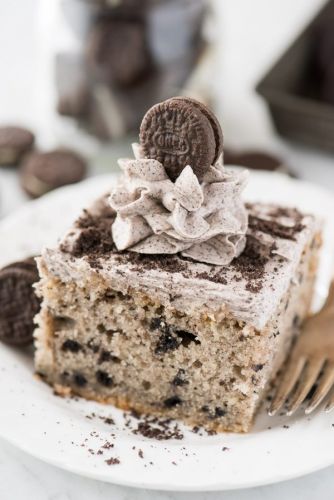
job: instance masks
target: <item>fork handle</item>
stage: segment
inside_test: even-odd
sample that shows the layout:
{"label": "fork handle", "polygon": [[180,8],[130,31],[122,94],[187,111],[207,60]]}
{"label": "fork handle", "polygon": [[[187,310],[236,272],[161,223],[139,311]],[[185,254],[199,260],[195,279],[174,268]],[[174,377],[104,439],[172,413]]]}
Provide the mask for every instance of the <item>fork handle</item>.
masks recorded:
{"label": "fork handle", "polygon": [[334,281],[332,281],[330,285],[330,286],[327,298],[325,303],[323,307],[323,310],[328,310],[326,311],[333,310],[334,313]]}

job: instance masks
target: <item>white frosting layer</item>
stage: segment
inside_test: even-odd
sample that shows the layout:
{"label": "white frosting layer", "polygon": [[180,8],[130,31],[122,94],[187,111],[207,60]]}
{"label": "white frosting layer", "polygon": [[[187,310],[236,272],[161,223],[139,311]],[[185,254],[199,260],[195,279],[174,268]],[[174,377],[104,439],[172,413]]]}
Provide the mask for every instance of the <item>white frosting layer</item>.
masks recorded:
{"label": "white frosting layer", "polygon": [[201,184],[200,184],[190,165],[186,167],[174,183],[169,179],[162,164],[155,160],[140,158],[139,147],[134,145],[135,159],[127,159],[119,160],[123,175],[119,184],[112,192],[109,199],[110,206],[118,213],[112,228],[113,240],[118,250],[128,250],[145,254],[174,254],[179,253],[196,261],[217,265],[227,265],[242,252],[245,246],[248,223],[248,217],[241,195],[248,178],[248,171],[244,170],[238,171],[225,169],[220,161],[209,168]]}
{"label": "white frosting layer", "polygon": [[[256,256],[249,260],[249,266],[255,268],[251,276],[245,275],[239,265],[243,255],[229,266],[222,267],[183,259],[178,256],[163,257],[160,258],[145,256],[133,260],[128,252],[120,253],[108,252],[99,258],[99,267],[90,267],[89,252],[80,257],[74,257],[60,249],[66,247],[70,253],[84,229],[74,225],[62,241],[60,248],[43,250],[43,260],[51,273],[65,283],[73,281],[79,286],[87,288],[98,276],[105,280],[107,286],[126,294],[136,291],[153,298],[167,308],[171,308],[192,316],[228,311],[237,319],[244,321],[261,330],[267,323],[275,312],[291,283],[298,283],[301,277],[298,268],[305,245],[309,244],[321,228],[320,222],[312,216],[300,216],[292,210],[287,210],[287,215],[276,216],[277,207],[270,205],[254,204],[249,207],[250,219],[257,216],[263,221],[274,221],[287,228],[301,224],[300,230],[290,239],[274,236],[255,228],[250,224],[248,235],[249,240],[265,244],[260,246],[267,257],[262,268],[258,268],[258,260]],[[98,215],[100,203],[88,210],[90,214]],[[173,258],[173,262],[166,266],[164,262]],[[290,258],[281,258],[283,251]],[[252,285],[259,289],[254,292]]]}

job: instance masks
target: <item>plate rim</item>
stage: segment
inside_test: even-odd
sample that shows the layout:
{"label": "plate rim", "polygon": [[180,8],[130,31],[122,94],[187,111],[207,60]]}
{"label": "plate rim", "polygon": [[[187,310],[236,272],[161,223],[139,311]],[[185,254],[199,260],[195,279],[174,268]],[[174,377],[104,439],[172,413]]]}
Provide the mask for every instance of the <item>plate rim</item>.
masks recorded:
{"label": "plate rim", "polygon": [[[89,472],[80,470],[80,466],[75,466],[57,459],[53,460],[51,457],[25,446],[20,442],[11,437],[5,435],[4,429],[0,425],[0,435],[3,440],[41,461],[43,461],[48,464],[81,476],[129,487],[153,490],[194,492],[207,491],[224,491],[240,489],[245,489],[253,487],[274,484],[278,482],[285,481],[304,476],[325,468],[334,464],[334,457],[323,460],[318,460],[315,465],[307,464],[306,468],[301,468],[297,473],[285,474],[280,477],[277,471],[273,471],[272,475],[265,480],[258,480],[243,482],[241,485],[234,482],[225,481],[221,483],[214,483],[193,486],[189,485],[173,487],[173,485],[164,483],[154,484],[148,482],[126,481],[119,479],[115,473],[110,470],[105,474],[93,471]],[[57,199],[61,194],[65,190],[69,192],[73,190],[78,191],[83,189],[94,182],[102,185],[107,179],[110,184],[117,178],[116,172],[104,175],[90,178],[80,183],[55,190],[54,192],[50,193],[39,199],[26,203],[12,213],[0,220],[0,232],[24,214],[25,215],[28,207],[30,212],[39,209],[45,204],[51,204],[53,198]],[[273,178],[273,176],[290,183],[304,185],[309,189],[313,189],[324,193],[331,198],[334,206],[334,195],[331,191],[327,189],[307,181],[292,179],[288,178],[285,174],[265,172],[256,172],[254,177],[267,178]]]}
{"label": "plate rim", "polygon": [[28,449],[20,443],[19,444],[3,435],[0,429],[0,437],[6,442],[30,456],[40,461],[57,468],[77,475],[83,477],[120,486],[145,490],[156,491],[185,492],[206,492],[243,490],[258,487],[267,486],[300,478],[334,465],[334,457],[330,460],[324,462],[314,467],[308,467],[302,470],[297,473],[293,473],[289,476],[285,475],[281,477],[271,477],[264,481],[250,481],[241,485],[227,482],[223,483],[216,483],[206,486],[178,486],[177,489],[169,484],[161,482],[158,484],[154,484],[146,482],[142,483],[138,483],[138,481],[123,481],[114,476],[110,470],[108,475],[99,474],[97,473],[80,471],[80,469],[64,463],[59,463],[59,461],[46,458]]}

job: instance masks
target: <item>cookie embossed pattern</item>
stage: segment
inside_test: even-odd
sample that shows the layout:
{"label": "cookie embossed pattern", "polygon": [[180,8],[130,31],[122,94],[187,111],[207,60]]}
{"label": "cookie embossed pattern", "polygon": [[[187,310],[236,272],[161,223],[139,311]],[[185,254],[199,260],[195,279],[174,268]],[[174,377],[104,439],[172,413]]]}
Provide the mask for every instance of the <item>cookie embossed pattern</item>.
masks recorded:
{"label": "cookie embossed pattern", "polygon": [[[36,333],[36,370],[61,394],[71,393],[141,413],[177,419],[215,431],[250,431],[258,408],[265,398],[269,385],[288,354],[292,340],[298,332],[298,326],[309,311],[321,242],[321,225],[315,217],[290,208],[264,203],[251,203],[245,206],[241,195],[247,181],[247,171],[226,168],[222,162],[222,135],[220,127],[212,112],[192,99],[177,97],[156,105],[144,116],[140,131],[140,144],[134,146],[135,158],[119,160],[123,173],[117,187],[86,210],[58,245],[44,249],[38,263],[41,278],[37,292],[42,301]],[[177,143],[176,151],[169,148]]]}
{"label": "cookie embossed pattern", "polygon": [[175,181],[185,167],[190,165],[200,181],[208,168],[216,162],[222,152],[223,137],[220,125],[211,112],[203,105],[189,98],[173,98],[155,106],[145,115],[140,128],[140,141],[144,157],[158,160],[164,167],[171,180]]}

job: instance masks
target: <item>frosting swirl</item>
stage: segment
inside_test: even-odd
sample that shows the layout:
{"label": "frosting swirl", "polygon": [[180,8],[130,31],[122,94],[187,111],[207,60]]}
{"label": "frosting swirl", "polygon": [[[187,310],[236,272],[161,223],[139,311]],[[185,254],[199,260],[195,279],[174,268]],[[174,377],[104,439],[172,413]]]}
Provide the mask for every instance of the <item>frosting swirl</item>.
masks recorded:
{"label": "frosting swirl", "polygon": [[123,172],[119,185],[111,193],[109,200],[111,207],[116,211],[117,215],[112,227],[113,240],[118,250],[126,250],[147,254],[174,254],[179,253],[196,261],[217,265],[227,265],[244,250],[248,225],[248,215],[240,194],[245,187],[248,177],[248,171],[244,170],[237,171],[224,168],[221,159],[209,168],[200,184],[190,165],[185,167],[174,183],[170,180],[163,165],[156,160],[141,158],[139,145],[133,144],[135,159],[119,159],[119,165]]}

